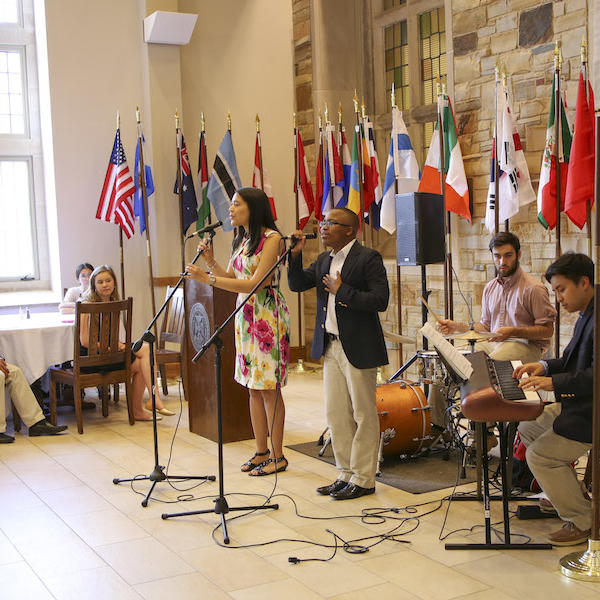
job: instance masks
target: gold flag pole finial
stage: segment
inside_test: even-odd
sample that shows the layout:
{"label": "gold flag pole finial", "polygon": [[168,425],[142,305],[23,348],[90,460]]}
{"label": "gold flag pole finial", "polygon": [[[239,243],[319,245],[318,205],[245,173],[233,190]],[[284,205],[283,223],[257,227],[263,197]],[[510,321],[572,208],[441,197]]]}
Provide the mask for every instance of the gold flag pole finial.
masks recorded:
{"label": "gold flag pole finial", "polygon": [[558,40],[557,39],[555,43],[554,56],[554,67],[555,69],[559,69],[560,61],[560,53]]}
{"label": "gold flag pole finial", "polygon": [[366,118],[366,107],[364,99],[364,96],[361,100],[361,115],[363,119]]}
{"label": "gold flag pole finial", "polygon": [[203,112],[201,112],[201,130],[204,134],[205,132],[205,117]]}
{"label": "gold flag pole finial", "polygon": [[294,129],[297,129],[297,127],[296,114],[294,111],[293,116],[293,125]]}
{"label": "gold flag pole finial", "polygon": [[329,123],[329,114],[328,107],[327,103],[325,103],[324,114],[325,122],[326,124]]}
{"label": "gold flag pole finial", "polygon": [[227,130],[230,131],[231,131],[231,116],[229,111],[228,110],[227,117]]}
{"label": "gold flag pole finial", "polygon": [[496,63],[494,71],[495,75],[495,81],[498,82],[500,81],[500,59],[498,58]]}
{"label": "gold flag pole finial", "polygon": [[502,83],[505,88],[507,84],[507,75],[506,64],[504,63],[502,64],[501,73]]}
{"label": "gold flag pole finial", "polygon": [[588,61],[587,56],[587,44],[586,40],[585,35],[582,35],[581,48],[581,63],[586,65]]}
{"label": "gold flag pole finial", "polygon": [[175,125],[177,131],[179,128],[179,114],[177,109],[176,108],[175,117]]}
{"label": "gold flag pole finial", "polygon": [[138,125],[141,123],[140,112],[139,106],[136,106],[136,121]]}
{"label": "gold flag pole finial", "polygon": [[357,90],[355,88],[353,97],[354,109],[355,113],[359,113],[359,102],[357,94]]}
{"label": "gold flag pole finial", "polygon": [[118,110],[117,109],[116,121],[117,129],[120,129],[120,114]]}
{"label": "gold flag pole finial", "polygon": [[318,121],[319,129],[322,129],[322,117],[320,113],[318,115]]}
{"label": "gold flag pole finial", "polygon": [[436,78],[436,92],[438,96],[441,95],[441,77],[438,75]]}
{"label": "gold flag pole finial", "polygon": [[342,123],[342,116],[343,112],[342,110],[342,106],[341,102],[339,102],[338,107],[338,124],[341,125]]}
{"label": "gold flag pole finial", "polygon": [[394,82],[392,82],[391,93],[391,104],[392,108],[395,108],[396,107],[395,88]]}
{"label": "gold flag pole finial", "polygon": [[256,114],[256,119],[255,117],[256,125],[256,131],[259,132],[260,132],[260,121],[259,116],[260,115]]}

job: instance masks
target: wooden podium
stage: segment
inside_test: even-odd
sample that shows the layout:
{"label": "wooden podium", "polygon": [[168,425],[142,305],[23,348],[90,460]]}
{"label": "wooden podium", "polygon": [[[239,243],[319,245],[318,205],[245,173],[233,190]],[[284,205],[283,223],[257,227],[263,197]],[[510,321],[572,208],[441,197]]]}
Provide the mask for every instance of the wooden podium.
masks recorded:
{"label": "wooden podium", "polygon": [[[215,370],[215,349],[213,345],[195,364],[192,359],[210,337],[217,326],[220,326],[235,308],[236,295],[187,278],[184,284],[184,300],[186,321],[184,359],[186,367],[183,371],[184,387],[189,406],[189,430],[213,441],[218,441],[217,420],[217,396]],[[234,325],[232,320],[222,333],[223,348],[222,353],[222,401],[223,443],[253,439],[250,417],[248,390],[233,380],[235,360]]]}

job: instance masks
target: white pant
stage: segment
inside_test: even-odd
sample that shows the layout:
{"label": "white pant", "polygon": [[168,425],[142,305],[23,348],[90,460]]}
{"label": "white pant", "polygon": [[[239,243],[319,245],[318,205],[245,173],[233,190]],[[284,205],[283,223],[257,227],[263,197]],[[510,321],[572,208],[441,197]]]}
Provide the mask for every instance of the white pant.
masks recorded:
{"label": "white pant", "polygon": [[44,419],[44,416],[32,391],[21,369],[15,365],[7,364],[9,371],[8,379],[2,371],[0,371],[0,432],[6,432],[6,408],[5,385],[8,389],[13,403],[21,419],[25,424],[28,427]]}
{"label": "white pant", "polygon": [[580,529],[584,531],[591,528],[591,502],[584,497],[576,473],[571,464],[591,448],[591,444],[574,441],[555,433],[552,427],[555,419],[561,412],[560,402],[546,406],[542,414],[534,421],[520,422],[519,429],[521,438],[527,449],[526,454],[527,463],[540,486],[556,509],[561,519],[572,522]]}
{"label": "white pant", "polygon": [[331,429],[333,451],[339,473],[338,478],[365,488],[375,487],[375,475],[380,431],[378,414],[376,407],[376,368],[359,369],[351,365],[346,356],[339,340],[333,340],[327,349],[324,362],[324,379],[326,414],[328,423]]}

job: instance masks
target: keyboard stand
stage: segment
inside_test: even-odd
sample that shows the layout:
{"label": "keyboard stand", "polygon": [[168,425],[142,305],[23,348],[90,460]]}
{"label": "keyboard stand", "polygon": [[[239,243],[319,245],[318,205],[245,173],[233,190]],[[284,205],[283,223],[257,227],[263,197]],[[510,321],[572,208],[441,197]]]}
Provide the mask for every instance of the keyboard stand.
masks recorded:
{"label": "keyboard stand", "polygon": [[502,482],[502,491],[504,538],[504,543],[492,543],[491,536],[491,519],[490,500],[494,499],[490,496],[488,455],[487,451],[486,428],[483,423],[477,423],[478,442],[477,440],[478,450],[482,448],[483,494],[485,538],[485,543],[445,543],[445,550],[462,550],[466,549],[481,550],[531,550],[552,549],[552,544],[532,543],[511,543],[509,505],[509,499],[518,499],[510,496],[509,485],[507,473],[508,451],[508,428],[505,422],[498,422],[500,445],[500,462]]}

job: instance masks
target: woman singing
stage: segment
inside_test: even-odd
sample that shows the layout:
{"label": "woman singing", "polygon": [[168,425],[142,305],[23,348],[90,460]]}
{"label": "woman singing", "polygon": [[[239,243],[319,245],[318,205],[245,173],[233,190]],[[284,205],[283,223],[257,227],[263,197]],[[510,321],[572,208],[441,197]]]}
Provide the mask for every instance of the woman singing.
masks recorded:
{"label": "woman singing", "polygon": [[[289,358],[289,311],[279,287],[280,273],[278,269],[235,316],[236,365],[234,379],[249,390],[251,420],[256,442],[256,452],[240,469],[255,477],[284,471],[289,463],[283,454],[283,437],[285,410],[280,388],[286,384]],[[267,196],[261,189],[241,188],[234,194],[230,207],[231,222],[237,229],[227,271],[217,264],[209,240],[199,243],[209,272],[190,264],[187,268],[190,278],[238,294],[238,303],[244,298],[275,264],[283,248],[282,238],[274,222]],[[272,451],[268,446],[269,433],[272,441]]]}

